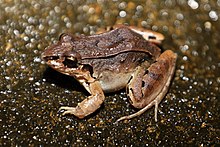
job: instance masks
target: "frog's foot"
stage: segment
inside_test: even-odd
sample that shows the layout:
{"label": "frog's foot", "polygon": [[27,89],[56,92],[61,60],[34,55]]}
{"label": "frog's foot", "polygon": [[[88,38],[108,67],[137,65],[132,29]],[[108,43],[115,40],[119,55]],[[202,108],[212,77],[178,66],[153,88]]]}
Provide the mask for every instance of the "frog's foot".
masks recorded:
{"label": "frog's foot", "polygon": [[96,81],[89,84],[89,88],[91,92],[91,96],[90,96],[84,100],[75,107],[69,107],[63,106],[58,110],[63,110],[65,111],[61,115],[72,114],[79,118],[83,118],[87,116],[95,111],[100,107],[103,102],[105,97],[100,85],[99,82]]}
{"label": "frog's foot", "polygon": [[153,106],[155,105],[155,122],[157,122],[157,118],[158,106],[161,100],[162,100],[161,97],[158,96],[158,97],[146,106],[137,112],[130,115],[124,116],[116,120],[118,121],[115,122],[123,121],[121,120],[131,119],[138,116],[142,114]]}
{"label": "frog's foot", "polygon": [[58,111],[60,111],[64,110],[64,113],[63,111],[62,115],[71,114],[77,116],[79,118],[84,118],[85,117],[85,113],[82,111],[83,110],[79,108],[81,107],[76,108],[78,107],[73,107],[63,106],[61,107],[60,107]]}

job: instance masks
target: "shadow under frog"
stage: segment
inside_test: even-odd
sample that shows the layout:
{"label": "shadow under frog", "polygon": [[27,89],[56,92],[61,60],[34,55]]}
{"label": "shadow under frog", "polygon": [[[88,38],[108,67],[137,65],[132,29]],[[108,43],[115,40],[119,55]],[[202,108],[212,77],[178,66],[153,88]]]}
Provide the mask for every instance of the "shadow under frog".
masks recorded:
{"label": "shadow under frog", "polygon": [[159,104],[167,92],[174,73],[177,55],[170,50],[167,50],[161,54],[161,49],[155,44],[160,44],[164,38],[162,34],[155,32],[130,26],[122,26],[117,26],[111,30],[103,33],[90,36],[81,35],[79,36],[73,36],[69,34],[65,34],[61,35],[59,42],[46,48],[42,55],[42,57],[49,66],[59,72],[75,78],[90,94],[90,95],[75,107],[62,106],[59,110],[64,110],[63,115],[68,114],[72,114],[80,118],[84,118],[97,110],[104,101],[105,97],[104,93],[114,92],[122,89],[126,87],[126,91],[131,104],[136,108],[140,108],[140,110],[133,114],[119,118],[117,121],[128,119],[138,116],[153,106],[155,106],[155,121],[157,121],[157,112]]}
{"label": "shadow under frog", "polygon": [[89,94],[81,84],[75,79],[74,78],[67,75],[65,75],[57,71],[50,67],[46,68],[46,69],[43,74],[43,79],[46,79],[46,83],[47,81],[48,83],[57,85],[59,87],[70,90],[70,91],[74,90],[72,91],[80,91],[86,94]]}

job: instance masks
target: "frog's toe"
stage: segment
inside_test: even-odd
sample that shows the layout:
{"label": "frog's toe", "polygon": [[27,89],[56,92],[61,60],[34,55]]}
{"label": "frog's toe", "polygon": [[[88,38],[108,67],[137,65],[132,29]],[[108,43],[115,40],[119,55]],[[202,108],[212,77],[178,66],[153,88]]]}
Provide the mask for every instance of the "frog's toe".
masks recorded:
{"label": "frog's toe", "polygon": [[65,115],[68,114],[73,115],[81,119],[85,117],[86,116],[84,112],[79,106],[75,107],[73,107],[63,106],[59,108],[59,111],[65,111],[61,113],[63,114],[61,115]]}
{"label": "frog's toe", "polygon": [[58,111],[65,111],[61,114],[64,115],[69,114],[73,114],[74,116],[76,108],[75,107],[71,107],[63,106],[61,107],[60,107]]}
{"label": "frog's toe", "polygon": [[160,102],[160,98],[159,101],[157,97],[155,100],[150,103],[149,104],[138,111],[137,112],[130,115],[124,116],[116,120],[118,121],[115,122],[119,122],[119,121],[131,119],[135,117],[139,116],[145,112],[153,106],[155,106],[155,122],[157,122],[157,115],[158,109],[158,105]]}

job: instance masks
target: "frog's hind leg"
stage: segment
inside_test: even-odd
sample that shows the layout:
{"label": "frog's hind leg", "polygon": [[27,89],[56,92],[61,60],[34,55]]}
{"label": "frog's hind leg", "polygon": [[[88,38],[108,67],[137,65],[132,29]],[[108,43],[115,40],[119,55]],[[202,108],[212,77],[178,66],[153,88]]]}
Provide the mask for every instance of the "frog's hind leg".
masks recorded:
{"label": "frog's hind leg", "polygon": [[157,95],[159,96],[154,100],[151,102],[146,106],[137,112],[127,116],[124,116],[118,119],[117,122],[123,120],[127,119],[131,119],[138,116],[142,114],[149,109],[155,105],[155,113],[154,118],[155,116],[155,122],[157,122],[157,116],[158,106],[160,102],[162,99],[161,95]]}
{"label": "frog's hind leg", "polygon": [[133,106],[137,108],[142,108],[142,109],[135,113],[130,115],[119,118],[117,121],[125,120],[126,119],[130,119],[140,115],[155,105],[155,121],[157,121],[157,116],[158,106],[159,104],[166,94],[172,78],[174,73],[177,55],[170,50],[168,50],[163,53],[160,56],[156,61],[157,62],[153,63],[147,70],[144,66],[139,66],[133,76],[133,77],[128,84],[128,95]]}
{"label": "frog's hind leg", "polygon": [[101,105],[103,102],[105,98],[103,91],[98,81],[95,81],[89,84],[89,88],[91,95],[80,103],[75,107],[70,107],[64,106],[60,107],[59,111],[60,110],[64,110],[65,111],[61,115],[72,114],[78,117],[79,118],[83,118],[88,115],[92,113],[98,109]]}

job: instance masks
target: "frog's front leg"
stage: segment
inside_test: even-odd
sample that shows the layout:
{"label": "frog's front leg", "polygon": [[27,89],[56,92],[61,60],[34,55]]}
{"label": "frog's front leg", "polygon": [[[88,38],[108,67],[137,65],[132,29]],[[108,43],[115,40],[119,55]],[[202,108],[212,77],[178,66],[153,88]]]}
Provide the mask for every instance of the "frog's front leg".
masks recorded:
{"label": "frog's front leg", "polygon": [[157,115],[158,105],[166,94],[172,78],[174,73],[177,55],[170,50],[168,50],[163,53],[160,56],[155,63],[154,63],[147,69],[142,66],[138,67],[138,68],[133,76],[133,77],[128,84],[128,95],[133,106],[137,108],[142,108],[142,109],[135,113],[130,115],[119,118],[117,121],[120,121],[126,119],[130,119],[132,118],[140,115],[150,108],[155,105],[155,121],[157,121]]}
{"label": "frog's front leg", "polygon": [[101,86],[98,81],[94,81],[94,82],[89,83],[88,88],[91,95],[80,103],[75,107],[69,107],[63,106],[58,110],[66,110],[61,114],[63,115],[68,114],[72,114],[78,117],[79,118],[85,118],[83,117],[87,116],[95,111],[100,107],[103,102],[105,98],[103,91],[101,87]]}

